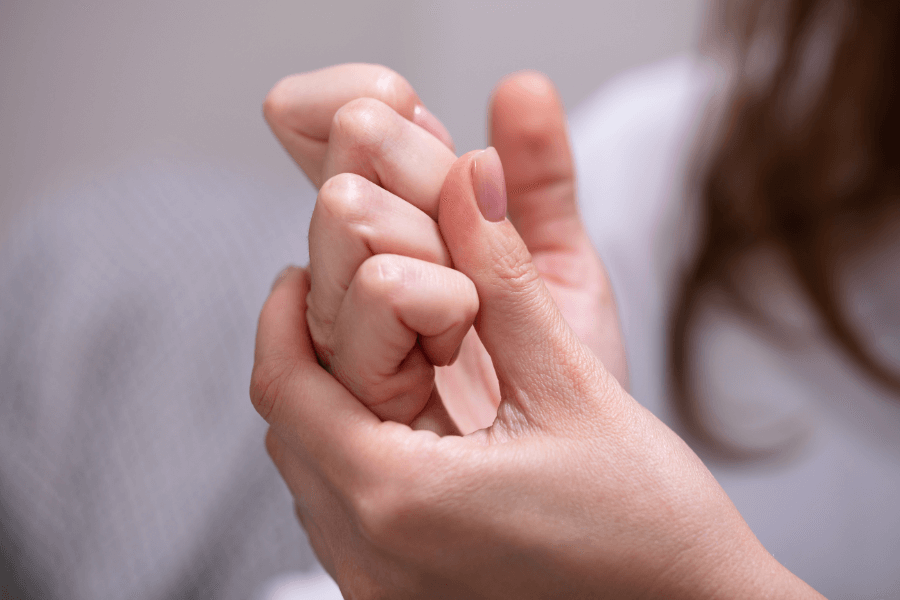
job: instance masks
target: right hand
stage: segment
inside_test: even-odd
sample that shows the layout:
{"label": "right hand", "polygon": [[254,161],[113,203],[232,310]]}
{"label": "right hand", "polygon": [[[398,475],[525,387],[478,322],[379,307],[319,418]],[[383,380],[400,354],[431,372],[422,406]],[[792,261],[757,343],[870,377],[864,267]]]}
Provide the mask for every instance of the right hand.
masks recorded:
{"label": "right hand", "polygon": [[[343,65],[283,79],[268,95],[264,111],[274,133],[320,191],[310,230],[311,288],[308,321],[318,354],[346,386],[383,417],[407,422],[432,395],[432,365],[447,364],[478,307],[471,286],[449,269],[449,255],[434,222],[440,190],[454,157],[449,133],[422,105],[409,84],[395,72],[375,65]],[[506,169],[510,218],[525,240],[542,277],[573,328],[623,385],[628,377],[614,301],[605,269],[590,244],[578,217],[573,164],[567,141],[564,112],[553,87],[543,76],[526,72],[506,79],[496,90],[491,105],[491,137]],[[493,366],[474,330],[468,332],[457,364],[437,371],[438,383],[448,408],[464,432],[484,427],[493,421],[500,395]],[[417,328],[411,309],[430,315],[439,304],[446,307],[444,320]],[[418,284],[398,291],[396,281],[412,276]],[[390,340],[389,351],[373,351],[375,339]],[[416,334],[423,334],[421,344],[415,344]]]}
{"label": "right hand", "polygon": [[[441,194],[439,222],[453,265],[475,285],[480,302],[477,330],[497,368],[503,399],[493,425],[465,436],[440,436],[379,419],[318,364],[305,322],[310,277],[304,270],[292,269],[276,284],[260,315],[251,391],[254,406],[270,425],[266,446],[295,499],[298,515],[320,560],[348,598],[394,599],[451,598],[752,598],[822,598],[768,555],[706,468],[678,436],[630,397],[566,324],[530,258],[527,247],[509,221],[484,218],[479,196],[485,190],[472,175],[475,156],[467,154],[454,163]],[[487,164],[485,174],[503,177],[498,166]]]}

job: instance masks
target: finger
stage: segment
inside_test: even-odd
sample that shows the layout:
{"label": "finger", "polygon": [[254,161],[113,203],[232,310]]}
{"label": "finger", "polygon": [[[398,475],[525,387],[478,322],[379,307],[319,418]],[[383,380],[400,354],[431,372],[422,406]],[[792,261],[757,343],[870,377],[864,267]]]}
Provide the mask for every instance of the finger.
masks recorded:
{"label": "finger", "polygon": [[311,289],[308,301],[308,323],[318,349],[330,347],[333,325],[339,308],[354,276],[365,260],[376,254],[396,254],[450,267],[450,257],[435,221],[420,210],[360,176],[346,173],[331,177],[320,190],[310,226],[309,243]]}
{"label": "finger", "polygon": [[304,269],[290,268],[276,283],[260,314],[250,389],[250,396],[255,408],[295,453],[305,453],[315,462],[325,478],[343,489],[352,487],[366,467],[361,458],[369,455],[372,447],[380,446],[382,422],[318,364],[306,326],[306,297],[309,289],[308,274]]}
{"label": "finger", "polygon": [[595,252],[581,220],[577,204],[575,168],[567,133],[564,107],[551,81],[542,74],[526,70],[506,78],[496,88],[491,101],[491,139],[502,162],[507,188],[509,217],[532,254],[536,266],[565,314],[572,309],[585,310],[576,299],[574,308],[568,301],[581,295],[597,298],[599,303],[593,312],[595,319],[573,319],[572,323],[583,326],[576,331],[621,383],[627,382],[627,369],[615,303],[606,269]]}
{"label": "finger", "polygon": [[567,133],[565,110],[552,82],[540,72],[524,71],[507,77],[494,90],[490,108],[490,138],[503,164],[507,189],[509,218],[533,255],[545,251],[574,250],[584,248],[588,240],[580,219],[576,196],[575,169]]}
{"label": "finger", "polygon": [[351,283],[335,321],[333,354],[329,358],[332,371],[340,382],[382,419],[408,424],[422,411],[434,388],[434,365],[442,366],[450,363],[478,311],[478,297],[472,282],[458,271],[404,256],[381,254],[365,260]]}
{"label": "finger", "polygon": [[404,118],[387,104],[371,98],[361,98],[347,103],[336,112],[332,124],[322,172],[325,179],[340,173],[354,173],[362,176],[409,202],[435,219],[441,188],[447,171],[456,158],[455,154],[433,136]]}
{"label": "finger", "polygon": [[446,406],[454,422],[464,434],[489,427],[496,417],[501,398],[499,385],[493,364],[474,328],[471,328],[461,344],[458,360],[454,364],[454,368],[435,368],[435,387],[441,391],[443,398],[452,399]]}
{"label": "finger", "polygon": [[325,179],[320,175],[333,116],[340,107],[357,98],[375,98],[385,103],[405,118],[426,130],[452,150],[453,146],[449,133],[437,119],[426,109],[409,83],[397,73],[383,66],[367,64],[345,64],[287,77],[277,83],[268,94],[263,105],[264,115],[273,132],[288,152],[318,188]]}
{"label": "finger", "polygon": [[499,417],[508,423],[521,417],[532,424],[547,419],[554,403],[564,406],[586,385],[596,395],[606,391],[605,386],[614,386],[614,380],[597,362],[564,321],[531,260],[528,249],[512,224],[503,217],[506,202],[503,172],[497,153],[491,148],[484,151],[469,153],[454,163],[443,188],[438,222],[455,267],[474,282],[481,305],[474,325],[494,364],[503,394]]}

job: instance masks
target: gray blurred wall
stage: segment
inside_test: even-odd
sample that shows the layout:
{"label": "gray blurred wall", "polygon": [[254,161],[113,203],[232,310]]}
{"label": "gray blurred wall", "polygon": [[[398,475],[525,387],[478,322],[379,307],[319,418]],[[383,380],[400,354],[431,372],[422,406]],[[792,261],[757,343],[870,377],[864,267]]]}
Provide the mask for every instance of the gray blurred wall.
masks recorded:
{"label": "gray blurred wall", "polygon": [[283,75],[347,61],[379,62],[393,67],[409,79],[431,110],[448,126],[461,152],[485,145],[485,107],[492,85],[504,74],[522,68],[542,69],[557,82],[570,109],[615,72],[695,47],[705,0],[586,0],[414,2],[410,0],[313,2],[210,0],[163,0],[135,2],[116,0],[0,0],[0,213],[0,241],[8,234],[12,217],[26,205],[151,155],[176,151],[216,159],[256,176],[301,180],[298,172],[271,136],[261,117],[260,104],[267,90]]}

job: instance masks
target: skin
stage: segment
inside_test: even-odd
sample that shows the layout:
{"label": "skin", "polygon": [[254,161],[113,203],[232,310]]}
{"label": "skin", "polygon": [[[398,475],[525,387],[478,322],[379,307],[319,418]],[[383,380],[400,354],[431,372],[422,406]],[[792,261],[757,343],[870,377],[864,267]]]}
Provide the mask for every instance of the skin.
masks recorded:
{"label": "skin", "polygon": [[[469,327],[477,309],[477,298],[449,271],[401,260],[405,256],[449,268],[449,256],[435,222],[441,188],[455,157],[450,136],[401,76],[378,65],[350,64],[287,77],[274,87],[264,102],[264,113],[274,133],[320,192],[310,228],[310,270],[313,275],[307,319],[320,359],[341,381],[380,416],[410,423],[425,402],[445,407],[463,433],[488,426],[494,419],[501,396],[493,366],[477,335]],[[571,326],[621,383],[627,386],[627,368],[614,299],[605,268],[591,245],[577,211],[574,165],[569,148],[564,110],[553,85],[539,73],[523,73],[503,81],[494,92],[491,105],[491,137],[506,171],[509,217],[527,243],[535,265]],[[405,275],[418,280],[419,300],[433,298],[431,315],[455,306],[462,324],[453,326],[448,313],[441,336],[412,327],[400,305],[409,298],[381,280],[388,270],[402,281]],[[397,319],[377,321],[390,328],[394,350],[379,363],[358,360],[359,355],[381,356],[384,349],[369,351],[355,337],[366,328],[354,320],[371,318],[375,311],[359,310],[360,302],[370,306],[376,298],[397,303],[381,314],[395,313]],[[429,280],[431,292],[453,284],[461,292],[455,300],[441,302],[421,285]],[[433,369],[451,359],[461,331],[468,331],[453,367]],[[377,254],[380,268],[367,264],[347,297],[356,273],[367,259]],[[410,344],[412,331],[419,334],[420,349]]]}
{"label": "skin", "polygon": [[[264,109],[274,132],[321,192],[310,229],[310,269],[288,269],[276,283],[260,315],[251,392],[253,404],[270,425],[266,446],[295,498],[298,516],[318,557],[348,598],[609,598],[820,597],[766,553],[711,475],[680,438],[626,394],[624,355],[608,279],[585,234],[576,210],[574,174],[561,103],[546,78],[529,72],[506,79],[496,90],[491,105],[492,140],[504,167],[509,218],[494,223],[481,217],[472,180],[472,163],[486,157],[474,152],[457,159],[445,130],[420,105],[408,83],[380,66],[346,65],[284,80],[271,92]],[[449,362],[462,339],[458,361],[434,374],[434,366]]]}

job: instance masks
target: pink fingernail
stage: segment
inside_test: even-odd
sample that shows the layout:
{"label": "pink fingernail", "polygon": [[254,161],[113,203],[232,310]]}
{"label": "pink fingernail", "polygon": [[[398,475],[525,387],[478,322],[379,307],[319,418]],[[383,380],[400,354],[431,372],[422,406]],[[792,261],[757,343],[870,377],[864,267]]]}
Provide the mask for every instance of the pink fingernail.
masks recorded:
{"label": "pink fingernail", "polygon": [[475,195],[480,211],[485,219],[492,222],[498,222],[504,220],[506,215],[507,198],[504,173],[498,153],[493,147],[489,147],[475,155],[472,165],[472,176]]}

